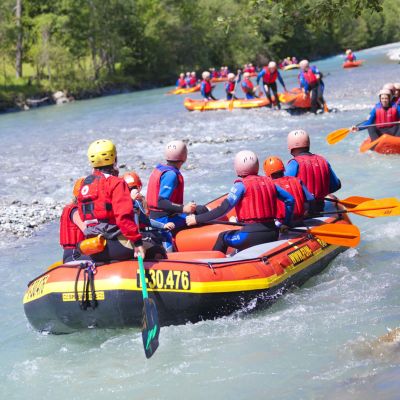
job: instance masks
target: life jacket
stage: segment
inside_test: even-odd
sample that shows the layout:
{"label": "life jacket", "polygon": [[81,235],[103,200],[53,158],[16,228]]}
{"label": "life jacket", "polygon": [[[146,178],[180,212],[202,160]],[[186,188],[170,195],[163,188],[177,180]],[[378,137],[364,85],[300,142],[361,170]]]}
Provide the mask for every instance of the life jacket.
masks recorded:
{"label": "life jacket", "polygon": [[242,182],[245,187],[245,194],[237,204],[235,207],[238,219],[241,222],[251,223],[264,222],[271,222],[277,215],[277,195],[276,188],[272,180],[268,177],[253,175],[249,175],[249,176],[237,179],[235,182]]}
{"label": "life jacket", "polygon": [[218,72],[217,71],[213,71],[211,75],[213,79],[214,78],[218,78],[219,76]]}
{"label": "life jacket", "polygon": [[242,89],[244,92],[245,93],[253,93],[254,87],[254,86],[251,80],[247,78],[243,80],[241,84]]}
{"label": "life jacket", "polygon": [[347,54],[346,59],[348,61],[353,62],[355,58],[353,53],[352,53],[348,55]]}
{"label": "life jacket", "polygon": [[397,111],[397,107],[395,104],[391,104],[390,108],[384,109],[381,104],[378,104],[375,108],[376,113],[375,124],[377,124],[377,128],[381,129],[390,128],[394,126],[392,125],[379,125],[379,124],[391,122],[395,122],[399,121],[399,116]]}
{"label": "life jacket", "polygon": [[212,90],[212,86],[210,81],[203,80],[202,83],[204,86],[204,91],[206,95],[210,95]]}
{"label": "life jacket", "polygon": [[187,84],[186,80],[182,78],[179,78],[178,81],[178,85],[176,85],[180,88],[186,88]]}
{"label": "life jacket", "polygon": [[65,206],[62,212],[60,220],[60,244],[64,249],[68,249],[75,248],[77,244],[85,238],[83,233],[75,223],[71,220],[70,216],[73,210],[78,208],[77,204],[72,203]]}
{"label": "life jacket", "polygon": [[316,200],[323,200],[329,193],[330,174],[328,162],[321,156],[313,154],[300,155],[293,158],[298,162],[299,166],[297,177],[304,183],[307,188],[314,196]]}
{"label": "life jacket", "polygon": [[318,82],[317,76],[314,73],[310,67],[306,72],[303,71],[299,74],[301,75],[302,73],[309,86],[315,86]]}
{"label": "life jacket", "polygon": [[235,88],[235,82],[227,82],[225,85],[225,87],[226,93],[230,94]]}
{"label": "life jacket", "polygon": [[95,171],[93,174],[86,177],[82,184],[80,191],[77,197],[78,203],[78,208],[81,219],[85,221],[93,220],[93,225],[102,222],[112,224],[116,224],[114,214],[112,208],[112,203],[111,194],[106,189],[106,181],[110,175],[103,174],[99,171]]}
{"label": "life jacket", "polygon": [[[303,190],[302,186],[298,178],[290,176],[285,176],[273,180],[274,183],[289,193],[293,196],[295,200],[295,204],[292,218],[296,221],[296,220],[300,220],[303,218],[305,210],[304,208],[304,204],[306,200]],[[285,219],[285,206],[283,202],[279,200],[278,205],[278,219]]]}
{"label": "life jacket", "polygon": [[160,187],[161,177],[165,172],[170,171],[174,171],[178,178],[178,183],[169,200],[173,203],[178,204],[183,204],[184,183],[184,179],[181,173],[175,168],[171,166],[167,166],[159,164],[152,172],[149,178],[148,187],[146,197],[148,209],[152,211],[163,211],[158,208],[158,200],[160,191]]}
{"label": "life jacket", "polygon": [[265,73],[263,76],[263,81],[265,84],[269,84],[273,83],[277,80],[278,76],[278,72],[276,69],[275,71],[271,73],[271,72],[268,68],[264,68],[265,72]]}
{"label": "life jacket", "polygon": [[189,86],[192,87],[196,86],[197,82],[197,79],[195,77],[191,77],[189,81]]}

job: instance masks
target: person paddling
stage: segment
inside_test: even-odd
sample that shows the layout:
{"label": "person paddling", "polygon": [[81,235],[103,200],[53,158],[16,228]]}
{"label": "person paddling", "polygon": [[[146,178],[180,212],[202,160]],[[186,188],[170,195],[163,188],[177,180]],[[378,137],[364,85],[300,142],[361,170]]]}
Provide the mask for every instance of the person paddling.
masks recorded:
{"label": "person paddling", "polygon": [[188,226],[205,223],[222,217],[235,207],[238,221],[247,225],[240,229],[221,232],[212,250],[226,252],[229,246],[241,250],[252,246],[277,240],[279,235],[279,230],[274,223],[278,213],[278,200],[283,201],[285,205],[284,223],[282,230],[290,223],[294,205],[294,198],[287,192],[278,186],[268,177],[258,175],[259,167],[259,160],[254,152],[245,150],[237,153],[234,160],[234,166],[237,177],[226,199],[215,209],[200,215],[190,215],[185,219]]}
{"label": "person paddling", "polygon": [[357,60],[356,56],[352,51],[351,49],[347,49],[346,52],[345,62],[346,61],[353,62]]}
{"label": "person paddling", "polygon": [[[356,131],[367,129],[371,140],[374,141],[384,134],[400,137],[400,128],[399,124],[389,124],[392,122],[398,122],[400,119],[400,106],[392,102],[392,92],[388,89],[382,89],[379,93],[379,103],[376,104],[370,113],[369,119],[358,126],[353,126],[351,130]],[[370,125],[375,124],[378,126],[372,126],[366,127],[366,125]]]}
{"label": "person paddling", "polygon": [[306,186],[309,192],[312,193],[315,199],[315,211],[318,212],[324,210],[324,200],[327,195],[335,192],[341,188],[341,182],[334,172],[328,161],[324,157],[310,152],[310,139],[308,134],[305,130],[298,129],[290,132],[287,139],[288,149],[293,157],[288,163],[285,172],[285,176],[291,176],[298,177]]}
{"label": "person paddling", "polygon": [[185,78],[185,74],[183,73],[181,73],[176,83],[176,87],[179,88],[185,88],[187,87],[187,83]]}
{"label": "person paddling", "polygon": [[277,88],[277,80],[279,81],[283,88],[286,93],[287,89],[280,73],[277,68],[277,65],[275,61],[271,61],[257,76],[257,86],[262,78],[264,89],[266,96],[271,103],[267,106],[271,108],[273,103],[272,101],[271,94],[271,90],[275,98],[275,102],[278,109],[281,109]]}
{"label": "person paddling", "polygon": [[228,80],[225,84],[225,86],[226,96],[227,100],[232,100],[232,98],[237,99],[235,95],[235,91],[236,85],[240,81],[241,77],[240,71],[239,69],[237,77],[234,73],[229,73],[227,76]]}

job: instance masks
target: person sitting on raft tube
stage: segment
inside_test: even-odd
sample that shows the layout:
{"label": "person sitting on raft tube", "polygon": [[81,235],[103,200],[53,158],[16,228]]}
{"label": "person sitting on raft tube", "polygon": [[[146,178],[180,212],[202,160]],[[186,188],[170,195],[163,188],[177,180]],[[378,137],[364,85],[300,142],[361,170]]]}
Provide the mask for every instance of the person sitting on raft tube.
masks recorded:
{"label": "person sitting on raft tube", "polygon": [[[357,126],[352,126],[352,131],[368,129],[368,131],[371,141],[378,139],[381,135],[386,134],[394,136],[400,136],[400,128],[399,124],[389,124],[392,122],[398,122],[400,119],[400,106],[392,102],[392,92],[388,89],[382,89],[379,93],[379,103],[377,103],[371,111],[368,120]],[[367,125],[375,124],[378,126],[366,127],[365,126]]]}
{"label": "person sitting on raft tube", "polygon": [[243,75],[243,80],[241,83],[241,87],[245,95],[247,100],[253,99],[257,97],[255,93],[256,93],[257,87],[254,87],[254,86],[250,78],[250,73],[246,71]]}
{"label": "person sitting on raft tube", "polygon": [[183,73],[181,73],[176,83],[176,87],[179,88],[185,88],[187,87],[187,83],[185,78],[185,74]]}
{"label": "person sitting on raft tube", "polygon": [[[294,224],[298,224],[302,222],[306,211],[309,209],[314,209],[314,204],[315,200],[313,195],[308,190],[303,182],[296,177],[290,176],[284,176],[285,168],[282,160],[278,157],[271,156],[264,160],[263,167],[265,175],[271,178],[273,182],[284,190],[292,195],[295,201],[294,209],[291,222]],[[282,202],[278,202],[278,221],[282,222],[285,215],[285,210]]]}
{"label": "person sitting on raft tube", "polygon": [[300,86],[304,94],[305,99],[311,92],[311,111],[315,113],[317,112],[318,108],[322,108],[325,102],[323,98],[324,85],[321,79],[321,74],[315,65],[310,68],[308,60],[302,60],[299,64],[300,68],[300,72],[298,76],[299,80]]}
{"label": "person sitting on raft tube", "polygon": [[189,82],[189,87],[195,87],[197,85],[197,81],[196,72],[192,71],[194,72],[191,72]]}
{"label": "person sitting on raft tube", "polygon": [[211,83],[211,79],[210,72],[206,71],[205,70],[202,74],[202,76],[203,80],[202,80],[200,88],[202,96],[203,96],[206,101],[211,100],[217,100],[212,94],[213,87]]}
{"label": "person sitting on raft tube", "polygon": [[[187,158],[187,148],[185,143],[179,140],[175,140],[168,143],[165,149],[165,156],[166,164],[158,164],[151,174],[149,180],[146,198],[150,213],[150,218],[162,223],[167,224],[171,222],[178,228],[185,226],[185,220],[186,214],[190,214],[196,212],[203,212],[207,210],[204,206],[197,206],[193,201],[183,205],[184,189],[184,179],[180,171]],[[173,251],[172,233],[164,231],[163,233],[166,250],[169,252]]]}
{"label": "person sitting on raft tube", "polygon": [[346,61],[353,62],[357,60],[356,56],[352,51],[351,49],[347,49],[346,52],[345,62]]}
{"label": "person sitting on raft tube", "polygon": [[279,235],[279,230],[275,224],[275,220],[278,215],[278,200],[284,201],[285,205],[284,225],[280,229],[287,229],[292,217],[294,202],[294,198],[287,192],[277,185],[268,177],[258,175],[259,167],[259,162],[256,154],[251,151],[241,151],[235,155],[234,167],[238,177],[225,200],[216,208],[206,213],[199,215],[190,215],[185,219],[188,226],[205,223],[222,217],[235,207],[238,220],[238,222],[247,224],[241,229],[222,232],[218,237],[213,249],[226,253],[228,246],[241,250],[256,245],[277,240]]}
{"label": "person sitting on raft tube", "polygon": [[271,61],[268,65],[264,67],[262,71],[258,74],[257,79],[257,86],[262,78],[264,89],[266,96],[270,102],[268,106],[271,108],[273,103],[271,96],[271,89],[274,96],[277,107],[281,110],[281,107],[277,90],[277,81],[278,79],[283,88],[286,93],[287,90],[281,75],[277,68],[277,65],[275,61]]}
{"label": "person sitting on raft tube", "polygon": [[327,195],[335,192],[341,188],[341,183],[328,162],[324,157],[314,154],[310,152],[310,139],[308,133],[303,130],[293,130],[288,135],[287,143],[289,151],[293,157],[288,163],[284,176],[293,176],[299,178],[305,185],[310,193],[312,193],[315,199],[315,209],[310,212],[321,212],[324,208],[324,200]]}
{"label": "person sitting on raft tube", "polygon": [[116,148],[112,141],[101,139],[90,144],[87,155],[90,163],[93,168],[92,174],[85,178],[77,197],[79,214],[87,227],[84,232],[86,238],[101,235],[107,240],[106,248],[101,252],[91,256],[94,261],[126,260],[141,255],[144,259],[145,253],[141,235],[134,221],[134,215],[133,206],[128,187],[123,178],[118,177],[117,160],[117,153]]}
{"label": "person sitting on raft tube", "polygon": [[75,183],[73,189],[73,198],[71,203],[66,205],[63,209],[60,220],[60,238],[59,242],[63,249],[63,263],[79,259],[81,255],[77,249],[77,244],[85,238],[83,233],[86,227],[85,223],[82,220],[79,215],[77,201],[77,197],[79,193],[84,177],[81,177]]}
{"label": "person sitting on raft tube", "polygon": [[232,97],[237,98],[235,95],[236,84],[241,81],[241,76],[240,71],[239,69],[237,77],[234,73],[229,73],[227,77],[228,77],[228,81],[225,83],[225,87],[226,95],[227,100],[232,100]]}
{"label": "person sitting on raft tube", "polygon": [[130,195],[132,200],[135,214],[135,222],[139,229],[142,235],[147,258],[154,259],[166,258],[163,236],[160,231],[163,229],[170,231],[175,228],[174,222],[169,222],[165,223],[157,221],[148,217],[148,210],[147,203],[144,197],[141,193],[142,185],[141,179],[136,172],[132,171],[124,173],[123,178],[127,184],[130,191]]}

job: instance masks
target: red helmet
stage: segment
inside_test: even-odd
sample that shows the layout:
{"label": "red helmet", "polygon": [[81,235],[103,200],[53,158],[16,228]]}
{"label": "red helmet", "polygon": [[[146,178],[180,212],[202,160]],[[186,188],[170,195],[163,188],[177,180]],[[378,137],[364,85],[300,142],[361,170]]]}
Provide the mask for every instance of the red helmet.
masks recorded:
{"label": "red helmet", "polygon": [[74,197],[78,197],[82,184],[85,178],[83,177],[79,178],[78,178],[74,184],[73,191],[73,195]]}
{"label": "red helmet", "polygon": [[263,164],[263,168],[266,176],[270,177],[274,174],[278,172],[283,172],[286,170],[282,161],[279,157],[272,156],[265,159]]}
{"label": "red helmet", "polygon": [[259,162],[257,156],[254,152],[245,150],[237,153],[234,160],[234,166],[237,176],[243,177],[249,175],[257,175],[259,168]]}
{"label": "red helmet", "polygon": [[142,188],[142,183],[140,178],[136,172],[132,171],[130,172],[128,172],[124,173],[123,178],[127,184],[130,189],[135,188],[140,192]]}

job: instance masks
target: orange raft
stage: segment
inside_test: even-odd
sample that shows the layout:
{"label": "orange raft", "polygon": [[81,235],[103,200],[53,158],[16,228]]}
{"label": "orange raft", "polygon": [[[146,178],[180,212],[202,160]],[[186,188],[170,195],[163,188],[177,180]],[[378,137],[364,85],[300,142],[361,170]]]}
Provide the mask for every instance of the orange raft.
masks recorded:
{"label": "orange raft", "polygon": [[370,138],[368,138],[364,141],[360,147],[360,151],[363,152],[369,149],[378,153],[383,154],[400,154],[400,137],[396,137],[388,134],[384,134],[372,143]]}
{"label": "orange raft", "polygon": [[192,111],[199,111],[222,110],[227,110],[231,108],[245,109],[265,107],[271,102],[266,98],[257,98],[249,100],[244,99],[230,100],[213,100],[207,101],[201,100],[197,100],[186,98],[184,104],[187,110]]}
{"label": "orange raft", "polygon": [[353,68],[361,66],[363,64],[364,60],[360,60],[356,61],[347,61],[343,63],[343,68]]}
{"label": "orange raft", "polygon": [[281,103],[287,106],[288,108],[307,109],[311,108],[311,98],[308,94],[305,99],[303,93],[300,88],[295,88],[290,91],[285,93],[280,94],[280,99]]}
{"label": "orange raft", "polygon": [[200,91],[200,85],[196,85],[196,86],[188,88],[177,88],[169,91],[167,94],[176,94],[174,95],[188,94]]}
{"label": "orange raft", "polygon": [[[328,244],[305,232],[281,236],[280,240],[255,246],[239,252],[230,258],[211,249],[219,233],[235,227],[218,224],[185,229],[177,234],[176,241],[178,252],[169,254],[167,260],[151,260],[144,262],[149,295],[156,303],[161,325],[180,324],[225,316],[242,309],[248,310],[272,304],[290,285],[301,285],[314,275],[320,272],[340,253],[347,248]],[[94,327],[103,328],[140,327],[142,322],[142,296],[138,264],[133,260],[94,266],[86,262],[74,262],[52,267],[29,283],[23,300],[25,313],[31,325],[39,331],[60,334]],[[309,220],[309,225],[316,225],[325,223],[350,224],[349,220],[341,213],[331,217]]]}

